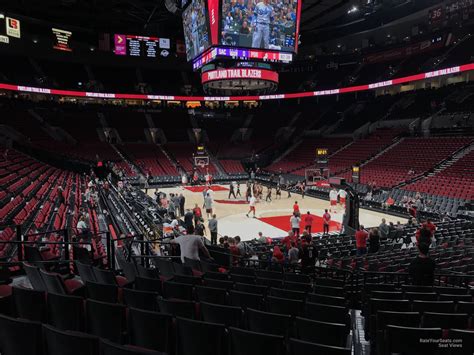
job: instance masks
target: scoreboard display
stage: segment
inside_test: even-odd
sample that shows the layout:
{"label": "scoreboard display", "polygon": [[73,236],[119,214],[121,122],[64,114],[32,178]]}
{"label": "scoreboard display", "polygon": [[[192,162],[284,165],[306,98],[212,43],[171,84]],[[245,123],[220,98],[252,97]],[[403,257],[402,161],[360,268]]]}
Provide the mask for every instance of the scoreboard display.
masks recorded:
{"label": "scoreboard display", "polygon": [[360,181],[360,166],[356,165],[355,164],[352,168],[352,182],[355,183],[359,183]]}
{"label": "scoreboard display", "polygon": [[21,38],[21,25],[19,20],[9,17],[5,16],[4,14],[0,13],[0,43],[10,44],[10,38],[17,38],[17,39]]}
{"label": "scoreboard display", "polygon": [[114,36],[114,46],[115,44],[114,53],[117,55],[137,57],[149,57],[147,58],[166,57],[169,55],[170,43],[170,38],[162,38],[147,36],[117,34],[116,34]]}
{"label": "scoreboard display", "polygon": [[72,32],[63,29],[53,28],[52,27],[52,32],[54,37],[54,41],[53,48],[59,50],[64,51],[71,52],[72,50],[70,46],[70,39],[72,35]]}
{"label": "scoreboard display", "polygon": [[327,165],[328,161],[328,149],[326,148],[317,148],[316,151],[316,162],[320,165],[325,166],[323,165]]}

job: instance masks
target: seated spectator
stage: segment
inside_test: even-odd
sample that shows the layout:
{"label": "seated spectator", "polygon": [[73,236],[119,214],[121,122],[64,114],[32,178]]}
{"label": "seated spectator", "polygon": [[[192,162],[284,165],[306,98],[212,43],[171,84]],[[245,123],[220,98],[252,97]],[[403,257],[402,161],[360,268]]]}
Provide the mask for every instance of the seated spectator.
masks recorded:
{"label": "seated spectator", "polygon": [[232,256],[232,265],[237,266],[240,260],[240,251],[238,247],[234,238],[229,238],[228,240],[229,250]]}
{"label": "seated spectator", "polygon": [[294,242],[292,242],[291,245],[291,247],[288,252],[288,260],[290,264],[298,264],[299,258],[299,250]]}
{"label": "seated spectator", "polygon": [[433,285],[434,279],[434,273],[436,265],[434,261],[429,257],[429,244],[423,243],[418,244],[419,255],[409,264],[409,273],[413,284],[416,285],[429,286]]}
{"label": "seated spectator", "polygon": [[282,243],[285,247],[287,251],[288,250],[291,248],[291,244],[292,242],[296,242],[298,238],[299,237],[295,236],[294,232],[291,230],[292,231],[288,231],[288,235],[282,239]]}
{"label": "seated spectator", "polygon": [[386,209],[388,209],[392,206],[394,205],[395,201],[391,196],[389,196],[385,203],[384,203],[382,207]]}
{"label": "seated spectator", "polygon": [[263,234],[264,233],[260,232],[259,231],[257,241],[262,244],[267,244],[267,238],[263,236]]}

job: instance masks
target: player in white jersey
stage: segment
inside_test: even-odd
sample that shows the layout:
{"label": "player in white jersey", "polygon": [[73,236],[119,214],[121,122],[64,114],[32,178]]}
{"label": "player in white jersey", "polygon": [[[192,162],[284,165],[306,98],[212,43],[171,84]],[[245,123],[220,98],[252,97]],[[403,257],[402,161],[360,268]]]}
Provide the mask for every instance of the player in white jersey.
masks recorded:
{"label": "player in white jersey", "polygon": [[263,48],[268,49],[270,40],[270,25],[272,18],[273,9],[268,0],[263,0],[258,3],[255,7],[254,14],[254,30],[252,40],[252,48],[262,48],[261,43],[263,39]]}
{"label": "player in white jersey", "polygon": [[256,214],[256,210],[255,208],[257,200],[254,196],[251,196],[249,202],[249,210],[246,216],[249,217],[249,213],[252,212],[253,212],[253,218],[256,218],[255,212]]}
{"label": "player in white jersey", "polygon": [[339,202],[341,205],[345,205],[347,193],[344,189],[340,189],[338,193],[339,197]]}
{"label": "player in white jersey", "polygon": [[338,191],[334,188],[330,191],[329,195],[331,210],[332,212],[332,208],[336,206],[337,205]]}

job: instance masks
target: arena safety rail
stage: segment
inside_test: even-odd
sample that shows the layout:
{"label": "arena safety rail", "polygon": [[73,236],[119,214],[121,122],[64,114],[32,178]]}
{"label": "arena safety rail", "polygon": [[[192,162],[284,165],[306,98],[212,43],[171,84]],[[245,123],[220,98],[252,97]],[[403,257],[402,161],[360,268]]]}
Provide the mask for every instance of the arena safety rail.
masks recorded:
{"label": "arena safety rail", "polygon": [[437,70],[378,82],[355,86],[315,91],[275,94],[268,95],[230,96],[186,96],[151,94],[134,94],[93,92],[55,89],[17,85],[4,83],[0,83],[0,90],[51,95],[78,97],[101,99],[121,99],[142,100],[151,101],[155,100],[166,101],[182,101],[186,102],[193,101],[252,101],[269,100],[292,99],[333,95],[355,92],[373,90],[417,81],[466,72],[474,70],[474,63],[466,64]]}

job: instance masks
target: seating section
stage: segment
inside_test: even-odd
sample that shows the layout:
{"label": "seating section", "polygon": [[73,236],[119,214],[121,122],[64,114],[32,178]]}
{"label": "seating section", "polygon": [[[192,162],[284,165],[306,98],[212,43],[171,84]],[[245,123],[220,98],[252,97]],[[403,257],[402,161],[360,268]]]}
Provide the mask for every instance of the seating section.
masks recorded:
{"label": "seating section", "polygon": [[173,175],[172,176],[178,175],[178,172],[174,166],[164,154],[157,146],[149,144],[136,144],[128,143],[122,147],[134,164],[141,168],[142,172],[149,172],[153,176]]}
{"label": "seating section", "polygon": [[287,155],[277,162],[266,168],[268,170],[272,172],[291,172],[297,175],[304,175],[304,170],[300,167],[313,165],[316,157],[316,148],[327,148],[330,156],[333,154],[339,149],[352,141],[348,138],[335,138],[304,139]]}
{"label": "seating section", "polygon": [[[186,263],[182,266],[165,258],[150,259],[159,268],[154,269],[138,268],[132,263],[119,259],[126,277],[114,276],[114,272],[80,263],[76,263],[83,286],[74,290],[60,287],[59,291],[51,278],[53,274],[40,271],[44,289],[33,290],[15,286],[13,290],[13,313],[0,316],[0,325],[9,322],[15,326],[20,317],[34,323],[35,327],[43,327],[43,334],[47,338],[38,340],[46,343],[47,348],[55,344],[63,349],[71,345],[70,341],[62,342],[58,339],[68,339],[79,347],[84,346],[85,338],[88,342],[99,343],[99,338],[108,345],[162,352],[168,354],[256,354],[269,349],[269,340],[275,340],[276,354],[286,354],[286,345],[299,340],[322,348],[333,347],[349,354],[352,347],[351,326],[351,317],[345,305],[339,306],[311,302],[313,285],[309,277],[289,272],[285,273],[245,268],[232,268],[227,272],[218,274],[230,281],[231,288],[217,287],[215,276],[202,270],[211,266],[217,268],[217,264],[204,265],[198,261],[192,263],[194,269]],[[237,291],[238,284],[232,284],[231,277],[246,275],[254,280],[265,277],[281,282],[282,289],[262,285],[261,294]],[[292,283],[304,285],[311,292],[292,291],[287,280],[300,280]],[[8,343],[9,337],[0,339],[0,352],[8,346],[22,346]],[[27,306],[36,300],[37,311]],[[167,270],[175,270],[171,277],[165,277]],[[31,283],[35,285],[33,274],[28,273]]]}
{"label": "seating section", "polygon": [[[434,137],[430,138],[405,138],[396,145],[378,157],[362,167],[361,183],[375,183],[376,186],[383,187],[390,187],[414,178],[430,171],[437,165],[454,154],[458,150],[471,142],[473,138],[453,137]],[[420,180],[421,185],[426,180]],[[469,174],[465,177],[469,180]]]}
{"label": "seating section", "polygon": [[219,160],[219,162],[227,174],[236,174],[245,173],[245,170],[240,161],[234,160],[230,160],[222,159],[224,160]]}
{"label": "seating section", "polygon": [[[99,230],[97,218],[95,210],[90,209],[90,205],[86,204],[85,195],[87,185],[85,176],[68,171],[58,169],[33,159],[24,154],[12,149],[1,149],[0,154],[0,201],[2,205],[0,212],[0,224],[7,226],[17,224],[22,226],[22,232],[28,240],[35,241],[42,236],[37,236],[30,238],[27,234],[69,228],[75,228],[79,217],[79,209],[84,208],[90,215],[90,228],[96,234]],[[7,227],[1,231],[1,240],[10,240],[16,237],[16,232],[13,227]],[[15,249],[12,245],[0,244],[0,257],[11,256]],[[59,255],[60,249],[54,246],[44,249],[44,253],[48,252],[54,255]],[[46,236],[53,241],[63,237],[53,233]]]}
{"label": "seating section", "polygon": [[415,182],[404,187],[405,190],[415,191],[437,195],[447,196],[453,198],[468,200],[474,200],[474,151],[471,151],[455,162],[451,165],[444,169],[431,175],[424,179]]}

